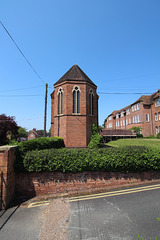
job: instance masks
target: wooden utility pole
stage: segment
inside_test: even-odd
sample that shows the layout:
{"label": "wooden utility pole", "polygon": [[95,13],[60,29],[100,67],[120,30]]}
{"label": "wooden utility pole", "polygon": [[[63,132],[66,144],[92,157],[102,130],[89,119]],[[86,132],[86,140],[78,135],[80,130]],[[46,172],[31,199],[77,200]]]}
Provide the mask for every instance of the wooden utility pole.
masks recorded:
{"label": "wooden utility pole", "polygon": [[44,118],[44,137],[46,137],[46,127],[47,113],[47,97],[48,89],[48,85],[46,82],[45,95],[45,105]]}

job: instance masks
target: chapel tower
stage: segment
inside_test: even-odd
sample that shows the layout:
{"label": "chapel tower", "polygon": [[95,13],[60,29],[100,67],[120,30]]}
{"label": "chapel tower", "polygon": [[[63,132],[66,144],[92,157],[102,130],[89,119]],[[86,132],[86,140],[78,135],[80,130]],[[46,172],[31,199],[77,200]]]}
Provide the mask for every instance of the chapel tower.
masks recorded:
{"label": "chapel tower", "polygon": [[75,64],[54,84],[54,90],[51,96],[51,136],[59,136],[63,138],[66,147],[87,147],[90,140],[91,134],[91,128],[94,122],[98,127],[98,96],[96,92],[97,87],[80,68],[79,66]]}

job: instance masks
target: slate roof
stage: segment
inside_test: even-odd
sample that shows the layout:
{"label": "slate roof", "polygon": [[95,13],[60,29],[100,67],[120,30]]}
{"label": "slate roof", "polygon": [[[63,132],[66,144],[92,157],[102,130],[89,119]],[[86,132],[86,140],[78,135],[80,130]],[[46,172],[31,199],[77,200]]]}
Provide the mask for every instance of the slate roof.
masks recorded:
{"label": "slate roof", "polygon": [[138,100],[131,104],[126,107],[123,108],[119,110],[114,110],[110,115],[109,113],[108,117],[112,115],[113,115],[114,118],[116,115],[116,113],[120,113],[122,111],[126,111],[127,108],[132,107],[132,105],[133,105],[139,102],[142,102],[143,105],[149,105],[153,104],[153,100],[158,97],[160,97],[160,89],[157,89],[159,90],[151,95],[142,95]]}
{"label": "slate roof", "polygon": [[96,87],[97,87],[91,80],[82,70],[77,64],[75,64],[54,84],[54,86],[61,83],[65,81],[75,81],[86,82]]}
{"label": "slate roof", "polygon": [[118,129],[109,129],[111,130],[107,129],[108,130],[104,129],[102,131],[102,135],[105,136],[136,136],[136,134],[135,134],[131,131],[130,130]]}

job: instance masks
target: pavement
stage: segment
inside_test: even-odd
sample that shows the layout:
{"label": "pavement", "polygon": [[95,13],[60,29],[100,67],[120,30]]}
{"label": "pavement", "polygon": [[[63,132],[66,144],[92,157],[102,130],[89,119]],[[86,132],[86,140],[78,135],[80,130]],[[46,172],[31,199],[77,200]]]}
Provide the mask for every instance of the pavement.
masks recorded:
{"label": "pavement", "polygon": [[43,221],[43,214],[47,206],[43,205],[38,207],[29,207],[31,208],[26,207],[22,207],[18,206],[16,206],[0,212],[0,239],[7,240],[38,240],[41,228]]}

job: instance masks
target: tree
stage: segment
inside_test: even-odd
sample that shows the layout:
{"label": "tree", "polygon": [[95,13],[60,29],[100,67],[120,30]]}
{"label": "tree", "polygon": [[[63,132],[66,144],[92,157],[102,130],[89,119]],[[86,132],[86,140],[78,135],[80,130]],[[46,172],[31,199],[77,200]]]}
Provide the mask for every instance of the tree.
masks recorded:
{"label": "tree", "polygon": [[138,127],[134,126],[128,130],[131,130],[132,131],[133,129],[134,133],[139,134],[141,133],[142,129],[142,127]]}
{"label": "tree", "polygon": [[28,133],[26,128],[20,127],[19,126],[18,133],[18,138],[24,137],[25,139],[28,135]]}
{"label": "tree", "polygon": [[11,139],[16,138],[18,134],[18,130],[19,128],[16,122],[15,121],[15,117],[13,116],[6,116],[5,114],[1,114],[0,117],[0,145],[2,145],[6,144],[9,140],[8,140],[10,136]]}

